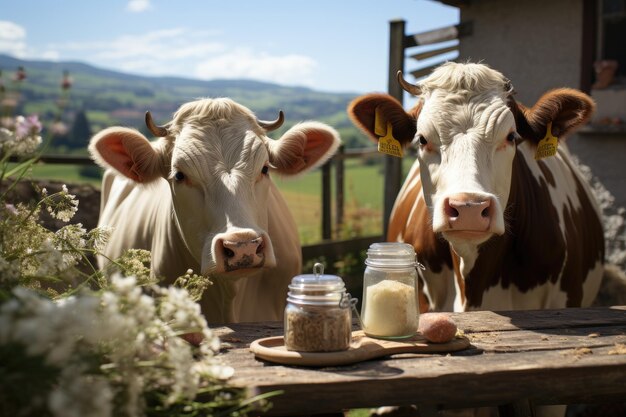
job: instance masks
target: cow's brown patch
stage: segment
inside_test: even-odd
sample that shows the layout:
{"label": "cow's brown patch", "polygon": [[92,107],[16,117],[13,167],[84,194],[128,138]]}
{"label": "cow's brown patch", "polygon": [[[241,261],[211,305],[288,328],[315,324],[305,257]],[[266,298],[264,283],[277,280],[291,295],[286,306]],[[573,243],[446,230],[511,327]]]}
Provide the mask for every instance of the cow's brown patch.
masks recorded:
{"label": "cow's brown patch", "polygon": [[533,176],[524,158],[518,153],[514,160],[510,196],[505,215],[508,221],[505,235],[493,237],[478,250],[480,254],[471,272],[465,277],[468,306],[481,307],[483,293],[491,287],[498,285],[505,289],[514,284],[520,292],[526,292],[549,281],[556,283],[566,258],[566,242],[560,230],[557,210],[552,202],[546,180],[537,181]]}
{"label": "cow's brown patch", "polygon": [[[445,265],[452,269],[452,260],[448,242],[444,240],[433,232],[431,216],[423,199],[420,195],[422,185],[418,178],[413,187],[405,192],[402,200],[396,203],[394,214],[390,220],[387,237],[388,240],[396,240],[397,236],[402,236],[402,241],[412,244],[420,261],[430,270],[435,273],[440,273]],[[414,177],[407,177],[406,181],[410,182],[419,177],[419,170],[414,170]]]}
{"label": "cow's brown patch", "polygon": [[554,176],[545,162],[541,160],[537,160],[537,164],[541,171],[543,176],[548,183],[549,184],[553,187],[556,187],[556,182]]}
{"label": "cow's brown patch", "polygon": [[551,175],[536,181],[524,159],[518,154],[515,158],[509,203],[507,207],[507,231],[505,235],[493,238],[480,248],[480,255],[469,276],[465,277],[466,291],[469,306],[481,307],[483,293],[492,286],[501,285],[504,289],[514,284],[522,293],[549,282],[556,283],[561,276],[560,287],[567,295],[567,307],[582,306],[583,284],[588,274],[604,256],[603,229],[592,203],[581,183],[576,179],[577,188],[574,192],[581,205],[580,210],[573,210],[570,205],[564,212],[566,226],[565,236],[561,231],[557,210],[550,197],[547,183],[555,179]]}
{"label": "cow's brown patch", "polygon": [[[565,223],[565,237],[568,250],[568,260],[563,271],[560,288],[568,294],[567,307],[576,307],[581,306],[583,296],[582,287],[587,275],[593,270],[597,263],[603,261],[605,253],[603,227],[590,198],[579,178],[575,176],[576,194],[581,208],[577,210],[569,203],[564,213]],[[568,160],[569,169],[574,168]]]}

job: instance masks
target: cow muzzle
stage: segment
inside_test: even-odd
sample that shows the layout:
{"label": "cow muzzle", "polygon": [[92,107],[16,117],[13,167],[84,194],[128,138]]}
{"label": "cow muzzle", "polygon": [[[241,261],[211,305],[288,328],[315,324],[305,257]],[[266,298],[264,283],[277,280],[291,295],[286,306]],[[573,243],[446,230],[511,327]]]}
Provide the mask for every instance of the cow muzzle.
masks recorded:
{"label": "cow muzzle", "polygon": [[227,272],[233,270],[257,267],[262,267],[265,262],[264,248],[262,236],[252,240],[243,242],[237,241],[222,241],[222,247],[224,268]]}
{"label": "cow muzzle", "polygon": [[275,266],[275,261],[269,238],[263,234],[259,235],[255,233],[235,233],[231,234],[217,235],[213,242],[213,248],[214,268],[213,273],[227,273],[241,270]]}
{"label": "cow muzzle", "polygon": [[457,193],[443,197],[435,214],[433,224],[435,232],[442,232],[447,237],[464,240],[484,241],[494,234],[502,234],[504,230],[502,216],[502,211],[495,197],[489,194],[469,193]]}

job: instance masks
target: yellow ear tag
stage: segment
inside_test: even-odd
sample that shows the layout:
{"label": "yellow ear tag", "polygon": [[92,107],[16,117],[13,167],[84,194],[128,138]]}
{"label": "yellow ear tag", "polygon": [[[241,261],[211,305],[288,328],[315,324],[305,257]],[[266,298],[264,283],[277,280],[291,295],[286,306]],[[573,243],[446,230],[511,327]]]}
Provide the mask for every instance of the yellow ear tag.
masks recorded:
{"label": "yellow ear tag", "polygon": [[378,145],[378,152],[402,158],[403,154],[402,145],[393,136],[392,125],[389,121],[384,124],[384,120],[377,106],[375,114],[375,134],[379,136]]}
{"label": "yellow ear tag", "polygon": [[537,160],[556,155],[557,151],[558,143],[558,138],[552,135],[551,131],[552,123],[553,122],[549,122],[547,127],[546,136],[537,144],[537,148],[535,158]]}

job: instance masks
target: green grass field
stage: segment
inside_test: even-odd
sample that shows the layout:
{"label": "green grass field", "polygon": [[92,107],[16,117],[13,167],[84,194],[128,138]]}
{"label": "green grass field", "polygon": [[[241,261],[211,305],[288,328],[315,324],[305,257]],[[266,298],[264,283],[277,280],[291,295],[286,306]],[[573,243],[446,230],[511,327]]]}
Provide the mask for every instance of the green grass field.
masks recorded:
{"label": "green grass field", "polygon": [[[348,159],[345,163],[344,204],[344,221],[342,229],[333,231],[333,238],[346,238],[382,234],[383,184],[384,177],[382,159],[377,157],[368,163],[362,159]],[[321,218],[322,208],[321,203],[322,187],[320,169],[309,173],[292,178],[284,178],[274,175],[274,180],[286,199],[298,226],[301,240],[304,245],[321,241]],[[81,176],[80,166],[71,165],[38,164],[32,167],[31,178],[36,179],[61,180],[70,183],[90,183],[98,188],[101,180]],[[413,160],[412,158],[405,158],[402,169],[407,172]],[[335,191],[333,184],[332,196],[334,208]],[[334,185],[334,169],[332,181]]]}
{"label": "green grass field", "polygon": [[[382,230],[383,182],[382,164],[364,165],[361,160],[347,160],[345,166],[344,201],[344,224],[342,230],[334,231],[335,237],[347,237],[380,234]],[[322,188],[320,171],[315,171],[299,177],[288,179],[274,177],[275,181],[286,199],[298,226],[301,239],[304,244],[313,243],[321,240],[321,223],[322,209],[321,202]],[[334,177],[333,176],[332,203],[334,208],[335,202]],[[333,213],[333,223],[335,218]]]}

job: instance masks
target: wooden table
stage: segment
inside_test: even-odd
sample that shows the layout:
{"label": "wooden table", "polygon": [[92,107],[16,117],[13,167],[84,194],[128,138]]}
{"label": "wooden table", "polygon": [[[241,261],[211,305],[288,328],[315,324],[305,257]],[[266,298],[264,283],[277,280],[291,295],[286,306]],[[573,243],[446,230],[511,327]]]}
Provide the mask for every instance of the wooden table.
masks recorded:
{"label": "wooden table", "polygon": [[561,404],[611,402],[626,402],[626,306],[607,308],[575,308],[558,310],[454,313],[452,317],[472,343],[469,349],[451,354],[404,354],[343,366],[319,368],[284,366],[257,360],[249,350],[250,343],[255,339],[283,334],[283,326],[280,322],[235,324],[215,329],[225,345],[221,358],[235,369],[232,385],[249,387],[251,395],[281,390],[283,394],[271,398],[273,405],[268,414],[286,416],[335,412],[347,409],[374,407],[385,405],[417,405],[430,410],[484,406],[514,407],[526,404]]}

